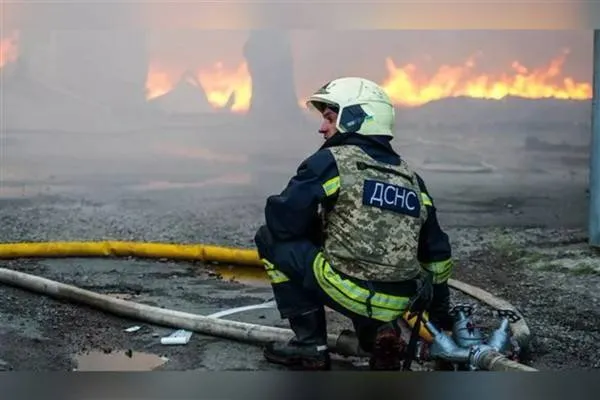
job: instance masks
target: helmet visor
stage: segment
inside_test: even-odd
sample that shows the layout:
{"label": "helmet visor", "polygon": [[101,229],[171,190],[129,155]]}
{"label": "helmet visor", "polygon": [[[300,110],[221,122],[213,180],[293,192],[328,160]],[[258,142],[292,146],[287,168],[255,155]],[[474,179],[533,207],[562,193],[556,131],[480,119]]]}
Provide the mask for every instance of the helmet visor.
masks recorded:
{"label": "helmet visor", "polygon": [[329,100],[313,96],[306,103],[307,108],[310,110],[315,110],[322,114],[323,114],[326,109],[329,109],[337,113],[339,112],[339,105],[336,103]]}

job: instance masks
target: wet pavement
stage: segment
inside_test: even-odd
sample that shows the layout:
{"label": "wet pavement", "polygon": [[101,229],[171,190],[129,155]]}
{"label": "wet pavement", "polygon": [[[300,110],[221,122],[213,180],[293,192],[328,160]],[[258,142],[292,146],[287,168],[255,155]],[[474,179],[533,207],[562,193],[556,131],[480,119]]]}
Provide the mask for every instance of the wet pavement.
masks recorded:
{"label": "wet pavement", "polygon": [[[536,363],[541,368],[589,368],[598,357],[599,328],[586,323],[599,313],[595,308],[597,280],[594,274],[581,279],[553,271],[530,271],[516,263],[501,247],[499,237],[516,237],[515,248],[533,248],[551,243],[558,248],[585,229],[587,197],[585,180],[580,173],[574,181],[551,175],[528,176],[502,170],[493,174],[462,174],[450,175],[424,173],[439,210],[439,218],[454,242],[458,278],[493,291],[526,310],[536,332],[540,334]],[[265,197],[283,188],[296,163],[288,165],[231,165],[226,172],[209,169],[187,170],[175,163],[167,173],[156,167],[157,174],[118,174],[118,165],[100,177],[90,177],[84,170],[75,176],[60,175],[56,179],[37,182],[12,180],[10,185],[0,187],[0,241],[124,240],[214,244],[250,248],[255,231],[262,223]],[[37,371],[52,370],[134,369],[139,370],[248,370],[281,369],[262,360],[261,347],[194,333],[187,345],[165,346],[159,341],[178,327],[162,327],[117,317],[83,306],[55,300],[0,284],[0,369]],[[273,296],[261,270],[160,260],[59,258],[55,259],[0,261],[0,265],[124,299],[164,308],[205,315],[235,307],[263,303]],[[288,328],[275,309],[259,309],[226,317],[241,321]],[[346,319],[329,312],[329,327],[331,334],[351,325]],[[351,360],[336,360],[335,369],[356,369]],[[132,326],[141,326],[136,332],[125,331]],[[567,356],[565,350],[584,356]]]}

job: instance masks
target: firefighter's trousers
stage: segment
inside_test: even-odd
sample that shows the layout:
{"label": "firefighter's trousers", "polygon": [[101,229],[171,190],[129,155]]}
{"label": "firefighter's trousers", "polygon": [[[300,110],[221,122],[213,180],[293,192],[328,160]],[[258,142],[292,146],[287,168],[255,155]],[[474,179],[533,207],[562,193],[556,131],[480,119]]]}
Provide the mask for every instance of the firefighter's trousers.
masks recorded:
{"label": "firefighter's trousers", "polygon": [[410,302],[417,292],[419,285],[417,280],[385,283],[364,281],[353,278],[333,269],[324,257],[319,246],[309,240],[286,241],[282,242],[274,240],[272,235],[266,226],[262,226],[254,238],[260,256],[271,281],[275,300],[282,319],[286,319],[320,310],[325,306],[338,312],[351,319],[358,337],[364,350],[369,351],[377,328],[385,323],[401,317],[410,306]]}

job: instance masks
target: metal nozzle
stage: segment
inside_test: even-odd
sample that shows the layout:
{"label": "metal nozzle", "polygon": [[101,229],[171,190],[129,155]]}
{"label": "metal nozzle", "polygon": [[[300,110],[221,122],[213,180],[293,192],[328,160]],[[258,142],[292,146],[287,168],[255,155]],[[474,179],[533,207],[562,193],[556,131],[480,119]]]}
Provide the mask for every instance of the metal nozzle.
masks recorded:
{"label": "metal nozzle", "polygon": [[446,361],[458,363],[469,363],[470,353],[469,349],[461,348],[454,342],[450,336],[437,330],[429,321],[425,324],[432,334],[434,339],[429,351],[429,357],[434,358],[441,359]]}
{"label": "metal nozzle", "polygon": [[510,345],[510,328],[508,319],[503,319],[500,325],[496,330],[492,332],[487,342],[488,345],[493,348],[497,351],[501,353],[505,353],[509,349]]}

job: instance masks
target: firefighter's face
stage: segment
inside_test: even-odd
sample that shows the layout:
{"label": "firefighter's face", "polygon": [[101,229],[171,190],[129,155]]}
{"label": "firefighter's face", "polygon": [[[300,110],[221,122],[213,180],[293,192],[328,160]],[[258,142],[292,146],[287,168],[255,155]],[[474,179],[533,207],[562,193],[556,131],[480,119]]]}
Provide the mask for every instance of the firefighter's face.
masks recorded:
{"label": "firefighter's face", "polygon": [[337,131],[336,125],[337,117],[337,113],[327,107],[322,114],[323,119],[321,125],[319,129],[319,133],[323,135],[324,139],[326,140],[332,137]]}

